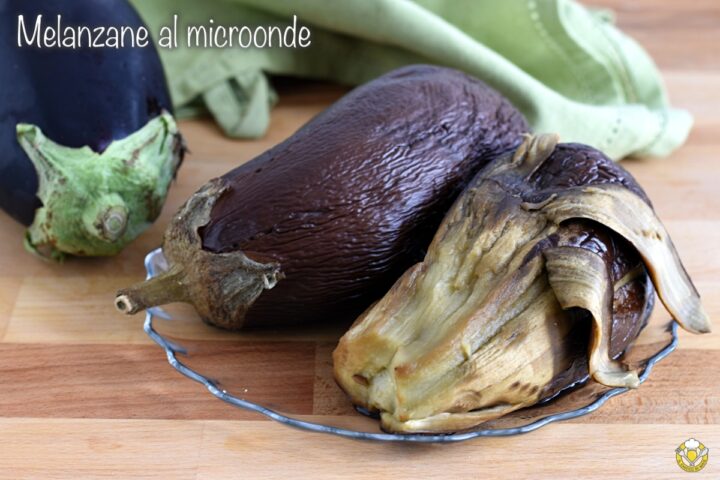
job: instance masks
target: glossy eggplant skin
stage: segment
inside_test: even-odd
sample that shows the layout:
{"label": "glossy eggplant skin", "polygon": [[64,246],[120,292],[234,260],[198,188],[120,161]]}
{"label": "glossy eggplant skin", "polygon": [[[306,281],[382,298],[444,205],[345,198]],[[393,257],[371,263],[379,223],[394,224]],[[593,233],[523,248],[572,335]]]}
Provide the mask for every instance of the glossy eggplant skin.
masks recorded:
{"label": "glossy eggplant skin", "polygon": [[38,177],[36,170],[17,140],[16,126],[20,123],[35,124],[52,140],[67,147],[89,147],[96,152],[103,152],[111,142],[125,138],[165,111],[171,111],[172,107],[159,57],[154,47],[113,49],[109,48],[83,49],[17,47],[18,15],[24,14],[27,31],[32,32],[37,14],[43,14],[44,24],[54,24],[59,13],[64,25],[141,27],[142,21],[131,5],[124,0],[0,0],[0,147],[0,207],[21,223],[30,226],[41,203],[37,197]]}
{"label": "glossy eggplant skin", "polygon": [[[220,181],[227,189],[214,204],[208,224],[200,230],[203,250],[216,253],[240,251],[257,262],[279,264],[283,279],[256,299],[245,316],[243,325],[283,324],[352,318],[385,291],[403,271],[423,257],[433,235],[450,205],[477,171],[495,156],[515,148],[529,128],[523,116],[502,96],[478,80],[452,69],[423,65],[401,68],[354,90],[285,141],[222,177]],[[235,328],[220,318],[207,321]]]}

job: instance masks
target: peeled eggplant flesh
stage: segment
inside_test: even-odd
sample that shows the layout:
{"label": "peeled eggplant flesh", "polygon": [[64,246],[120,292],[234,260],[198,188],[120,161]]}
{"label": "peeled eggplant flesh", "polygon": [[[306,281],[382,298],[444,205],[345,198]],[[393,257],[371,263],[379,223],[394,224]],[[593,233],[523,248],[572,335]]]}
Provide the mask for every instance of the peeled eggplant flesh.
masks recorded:
{"label": "peeled eggplant flesh", "polygon": [[354,404],[379,413],[383,430],[402,433],[453,432],[468,429],[554,395],[589,374],[595,382],[614,387],[638,387],[638,373],[616,360],[642,330],[653,307],[653,285],[671,315],[687,330],[696,333],[710,332],[710,324],[696,291],[679,260],[673,244],[642,189],[626,171],[593,148],[575,144],[558,144],[556,135],[529,136],[514,154],[500,157],[482,170],[452,207],[435,236],[424,260],[410,268],[381,300],[366,311],[342,338],[333,355],[335,377]]}
{"label": "peeled eggplant flesh", "polygon": [[206,322],[232,330],[251,325],[270,325],[325,321],[351,321],[373,301],[378,299],[409,266],[421,260],[446,211],[477,171],[495,157],[518,147],[529,127],[519,112],[503,97],[476,79],[451,69],[422,65],[402,68],[355,89],[284,142],[210,183],[193,195],[177,213],[165,235],[163,251],[169,262],[169,272],[155,279],[120,291],[115,305],[126,314],[156,305],[178,301],[191,303]]}

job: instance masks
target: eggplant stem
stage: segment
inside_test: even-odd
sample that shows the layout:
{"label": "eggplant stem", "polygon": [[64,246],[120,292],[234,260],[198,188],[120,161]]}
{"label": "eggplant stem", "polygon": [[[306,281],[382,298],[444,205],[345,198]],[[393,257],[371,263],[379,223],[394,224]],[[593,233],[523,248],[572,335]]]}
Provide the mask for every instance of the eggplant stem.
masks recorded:
{"label": "eggplant stem", "polygon": [[145,309],[169,303],[187,301],[188,297],[188,293],[184,282],[185,278],[185,273],[183,269],[178,267],[174,267],[161,275],[119,291],[115,300],[115,306],[120,312],[131,315]]}

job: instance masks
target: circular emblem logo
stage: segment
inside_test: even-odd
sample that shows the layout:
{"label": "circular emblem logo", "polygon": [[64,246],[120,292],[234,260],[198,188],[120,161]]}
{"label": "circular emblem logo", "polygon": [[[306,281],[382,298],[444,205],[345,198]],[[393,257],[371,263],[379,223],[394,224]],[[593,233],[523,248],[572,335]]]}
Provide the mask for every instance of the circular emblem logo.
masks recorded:
{"label": "circular emblem logo", "polygon": [[703,469],[707,464],[709,457],[709,449],[699,441],[693,438],[690,438],[678,446],[675,452],[676,454],[676,461],[680,468],[687,472],[697,472]]}

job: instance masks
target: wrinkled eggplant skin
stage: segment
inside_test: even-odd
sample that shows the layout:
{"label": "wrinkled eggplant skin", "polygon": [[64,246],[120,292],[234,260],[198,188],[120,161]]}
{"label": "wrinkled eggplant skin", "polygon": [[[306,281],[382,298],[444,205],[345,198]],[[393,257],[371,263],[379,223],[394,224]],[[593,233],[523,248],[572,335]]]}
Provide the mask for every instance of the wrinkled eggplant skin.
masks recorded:
{"label": "wrinkled eggplant skin", "polygon": [[311,319],[352,318],[372,300],[381,296],[404,270],[421,259],[446,211],[475,173],[496,155],[516,148],[529,128],[523,117],[511,104],[483,83],[458,71],[432,66],[407,66],[356,89],[307,124],[286,141],[221,178],[229,188],[214,205],[209,223],[200,231],[204,249],[213,252],[241,251],[258,262],[279,262],[284,278],[274,288],[263,293],[250,308],[244,325],[300,323]]}
{"label": "wrinkled eggplant skin", "polygon": [[557,146],[550,159],[528,179],[529,187],[545,196],[550,191],[582,186],[609,184],[615,184],[623,186],[642,198],[645,203],[652,207],[652,204],[645,192],[631,174],[621,166],[611,160],[600,151],[589,146],[575,143],[565,143]]}
{"label": "wrinkled eggplant skin", "polygon": [[39,126],[48,138],[67,147],[88,146],[96,152],[102,152],[111,142],[125,138],[145,125],[164,110],[173,111],[162,67],[154,47],[113,49],[108,48],[82,49],[17,47],[18,15],[24,14],[27,32],[32,32],[37,14],[43,14],[44,25],[55,24],[57,15],[61,13],[64,25],[139,27],[143,22],[131,5],[124,0],[46,0],[38,1],[16,0],[0,0],[0,148],[0,206],[22,224],[30,225],[41,202],[36,197],[38,182],[36,170],[16,140],[16,124],[29,123]]}

